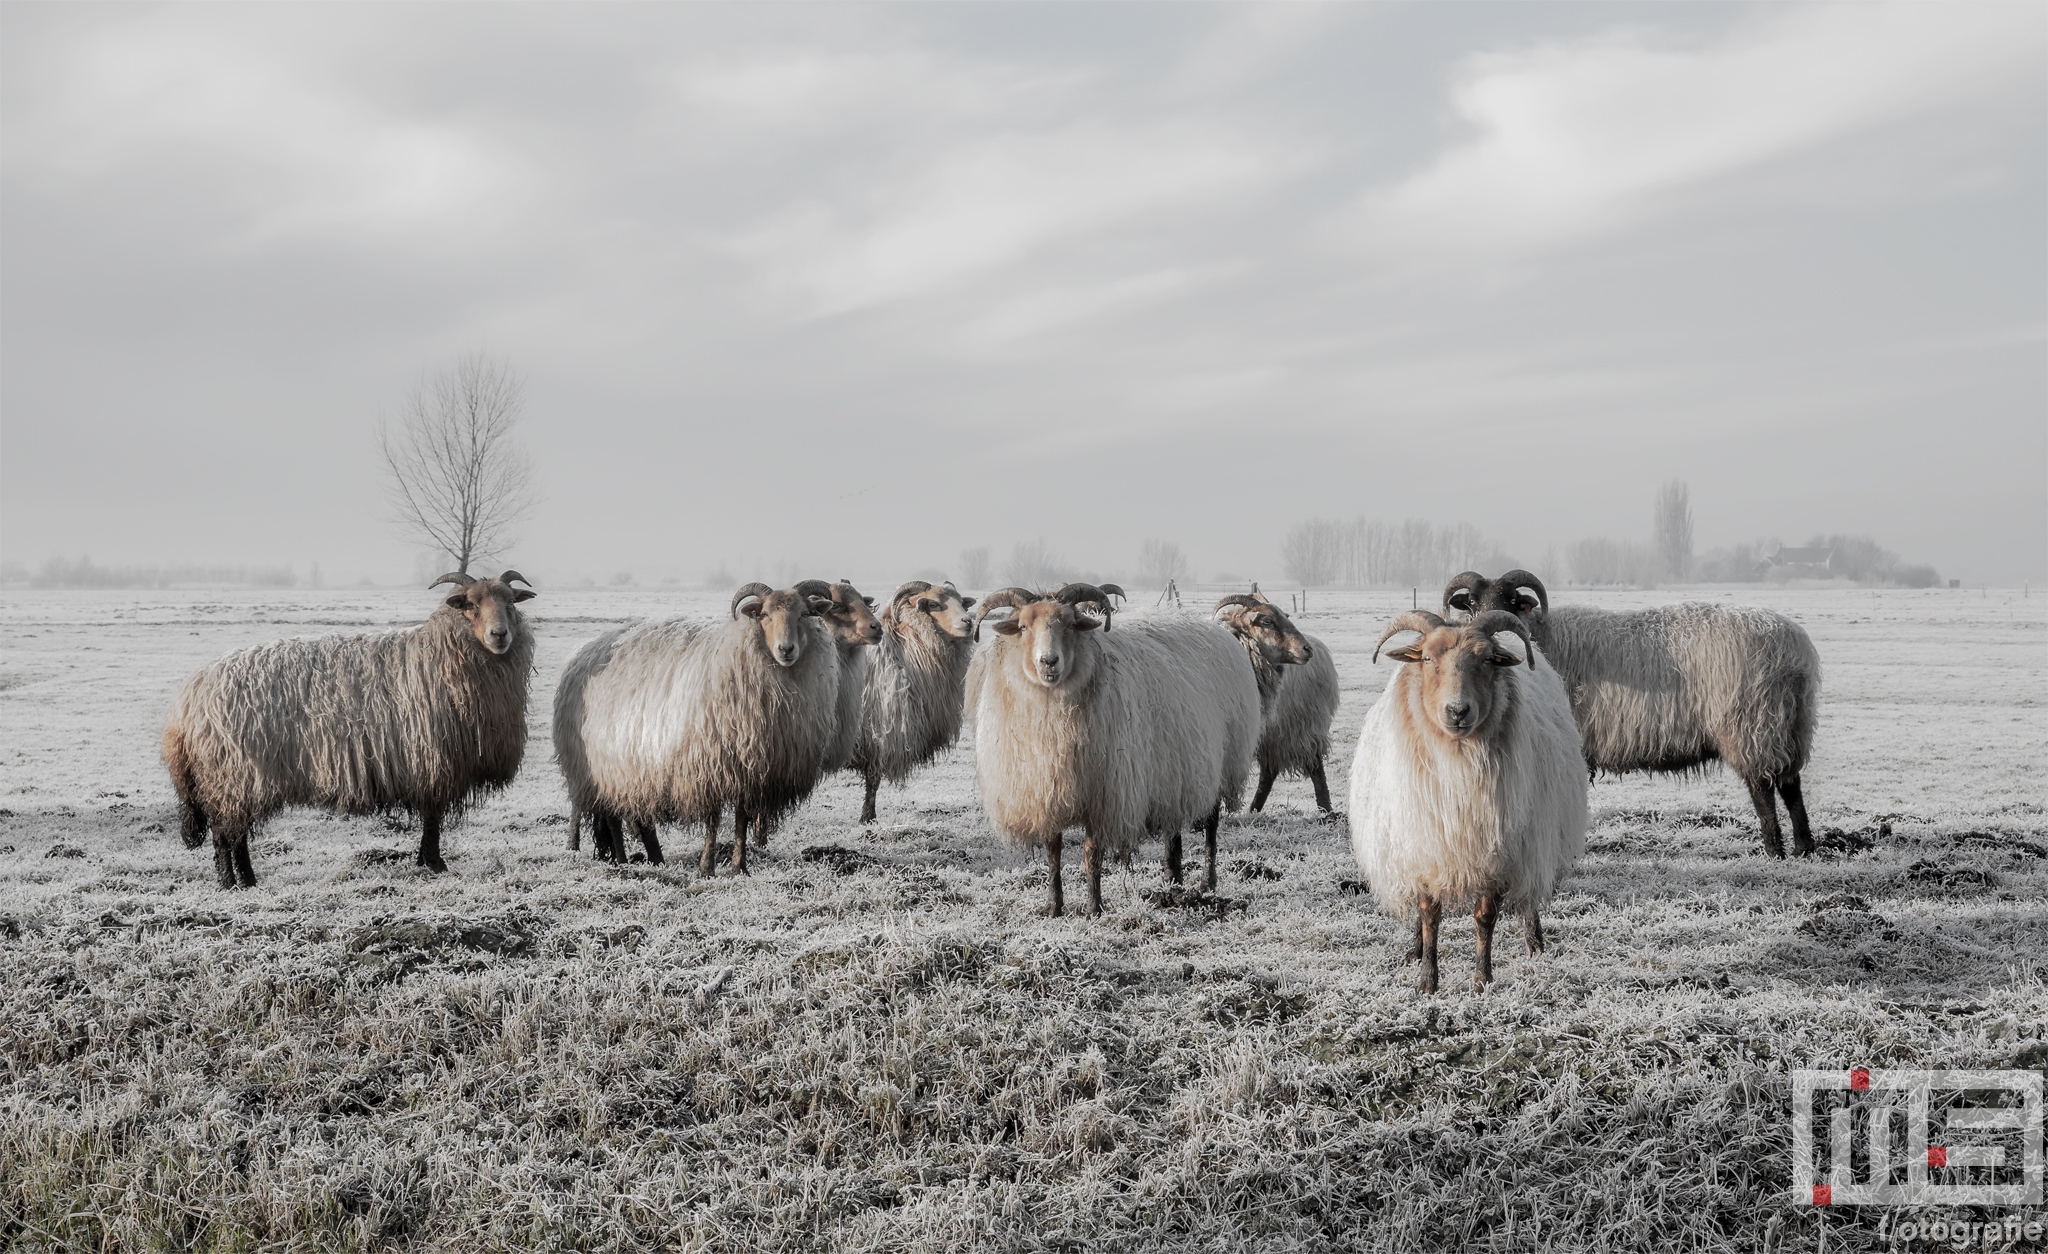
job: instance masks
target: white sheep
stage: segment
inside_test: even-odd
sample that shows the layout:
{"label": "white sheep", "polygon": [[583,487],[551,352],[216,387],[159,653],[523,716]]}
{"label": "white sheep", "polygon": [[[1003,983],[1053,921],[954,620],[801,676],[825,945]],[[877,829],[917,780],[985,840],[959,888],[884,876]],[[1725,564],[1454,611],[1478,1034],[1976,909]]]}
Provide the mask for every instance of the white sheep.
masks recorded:
{"label": "white sheep", "polygon": [[[976,772],[984,809],[993,826],[1008,838],[1048,853],[1050,914],[1063,913],[1061,857],[1064,830],[1083,827],[1090,914],[1101,911],[1100,876],[1105,856],[1129,854],[1147,832],[1166,836],[1169,872],[1180,880],[1180,832],[1195,820],[1205,824],[1208,849],[1207,886],[1215,886],[1216,832],[1221,809],[1237,807],[1259,733],[1258,693],[1242,648],[1228,634],[1203,621],[1143,621],[1110,631],[1108,590],[1070,583],[1049,598],[1030,600],[993,626],[1000,638],[982,675],[976,715]],[[1102,608],[1100,620],[1079,610],[1085,603]]]}
{"label": "white sheep", "polygon": [[201,669],[184,684],[173,701],[162,739],[162,754],[180,800],[184,843],[196,849],[212,828],[218,883],[225,888],[256,884],[247,843],[255,826],[287,805],[323,806],[351,815],[404,808],[422,818],[418,864],[441,872],[440,836],[445,815],[512,781],[522,764],[527,732],[525,715],[534,641],[516,606],[536,594],[509,586],[525,579],[510,569],[496,580],[446,574],[430,586],[458,585],[425,624],[379,634],[292,639],[236,650]]}
{"label": "white sheep", "polygon": [[637,624],[612,631],[587,644],[565,665],[556,698],[553,723],[557,757],[574,807],[591,817],[598,856],[623,861],[622,823],[632,825],[655,863],[663,858],[654,831],[659,823],[702,823],[707,828],[699,872],[712,874],[721,809],[735,810],[734,870],[745,871],[746,824],[770,821],[805,800],[828,769],[839,733],[839,667],[836,649],[818,616],[831,610],[831,602],[753,583],[734,595],[731,622],[704,624],[677,619]]}
{"label": "white sheep", "polygon": [[1244,645],[1258,685],[1262,709],[1262,732],[1255,756],[1261,775],[1249,809],[1260,813],[1276,780],[1287,773],[1301,773],[1312,782],[1317,807],[1327,815],[1332,809],[1325,772],[1331,725],[1341,698],[1333,653],[1319,640],[1298,631],[1287,614],[1256,589],[1250,594],[1235,594],[1219,599],[1214,614]]}
{"label": "white sheep", "polygon": [[938,587],[923,581],[911,581],[901,585],[881,615],[882,638],[869,660],[859,714],[859,728],[849,765],[863,776],[864,798],[860,822],[874,822],[878,789],[883,780],[898,784],[956,742],[962,725],[966,675],[974,652],[972,608],[976,599],[962,596],[950,582]]}
{"label": "white sheep", "polygon": [[[1454,627],[1428,611],[1410,611],[1391,621],[1379,643],[1404,630],[1422,633],[1419,640],[1388,653],[1404,664],[1365,719],[1352,769],[1349,815],[1354,856],[1379,902],[1400,913],[1417,912],[1422,992],[1436,992],[1438,926],[1442,910],[1473,902],[1478,957],[1475,992],[1492,980],[1492,931],[1502,906],[1524,911],[1531,954],[1543,950],[1540,912],[1562,875],[1583,851],[1587,822],[1587,788],[1569,702],[1555,670],[1543,665],[1522,620],[1501,611],[1482,612]],[[1499,632],[1513,632],[1525,642],[1521,658],[1494,641]]]}
{"label": "white sheep", "polygon": [[1773,791],[1784,799],[1793,827],[1794,853],[1804,856],[1815,850],[1799,777],[1811,754],[1821,699],[1821,668],[1817,650],[1802,627],[1774,610],[1693,602],[1622,613],[1583,606],[1550,607],[1542,581],[1525,570],[1512,570],[1491,581],[1471,571],[1453,577],[1445,589],[1445,613],[1493,610],[1515,613],[1527,623],[1537,646],[1563,677],[1579,731],[1585,765],[1590,772],[1692,772],[1721,759],[1744,780],[1760,822],[1762,842],[1770,857],[1786,856]]}

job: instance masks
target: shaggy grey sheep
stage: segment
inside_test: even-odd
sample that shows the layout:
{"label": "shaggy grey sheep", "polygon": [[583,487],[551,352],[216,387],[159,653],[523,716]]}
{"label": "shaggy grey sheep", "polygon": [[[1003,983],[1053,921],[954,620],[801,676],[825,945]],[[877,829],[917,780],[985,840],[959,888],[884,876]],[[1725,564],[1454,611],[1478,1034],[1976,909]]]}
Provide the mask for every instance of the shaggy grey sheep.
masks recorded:
{"label": "shaggy grey sheep", "polygon": [[[1354,856],[1378,900],[1394,909],[1417,911],[1422,992],[1436,992],[1438,927],[1442,909],[1473,901],[1478,950],[1475,992],[1492,980],[1492,931],[1501,906],[1519,907],[1526,915],[1530,952],[1543,948],[1539,913],[1562,874],[1583,851],[1587,823],[1586,782],[1580,769],[1578,737],[1565,691],[1554,669],[1541,665],[1527,626],[1513,614],[1485,610],[1457,628],[1426,611],[1410,611],[1390,622],[1379,643],[1403,631],[1421,632],[1421,639],[1387,654],[1404,664],[1366,716],[1352,769],[1349,814]],[[1492,638],[1509,631],[1523,638],[1527,664]]]}
{"label": "shaggy grey sheep", "polygon": [[[1050,598],[1032,600],[993,626],[1000,638],[983,676],[976,715],[976,772],[984,809],[994,827],[1010,839],[1048,853],[1050,913],[1063,913],[1062,842],[1066,828],[1083,827],[1090,913],[1099,913],[1103,858],[1131,852],[1146,832],[1166,836],[1168,870],[1180,880],[1180,833],[1191,821],[1204,820],[1208,845],[1207,886],[1215,887],[1216,827],[1222,807],[1236,809],[1259,733],[1258,693],[1242,647],[1208,622],[1142,621],[1111,633],[1107,589],[1070,583]],[[1100,620],[1080,611],[1084,603],[1103,609]]]}
{"label": "shaggy grey sheep", "polygon": [[1262,731],[1255,757],[1261,774],[1249,809],[1260,813],[1276,780],[1287,772],[1303,774],[1312,782],[1317,807],[1326,814],[1332,811],[1324,764],[1330,741],[1330,727],[1339,703],[1340,691],[1333,653],[1319,640],[1302,634],[1278,606],[1255,589],[1252,594],[1234,594],[1218,600],[1214,614],[1245,647],[1259,688],[1262,711]]}
{"label": "shaggy grey sheep", "polygon": [[175,696],[163,734],[162,754],[180,801],[184,844],[197,849],[212,828],[218,881],[223,888],[255,885],[248,843],[255,826],[288,805],[322,806],[353,815],[401,808],[421,816],[418,864],[444,871],[439,845],[444,817],[512,781],[522,763],[534,639],[515,606],[536,593],[509,586],[525,578],[509,570],[495,580],[445,574],[431,586],[459,585],[427,622],[411,629],[379,634],[291,639],[234,651],[196,672]]}
{"label": "shaggy grey sheep", "polygon": [[1687,772],[1720,758],[1744,780],[1759,819],[1764,847],[1772,857],[1786,856],[1773,793],[1783,797],[1793,828],[1795,854],[1810,855],[1814,847],[1799,776],[1810,756],[1821,699],[1821,661],[1807,633],[1791,619],[1770,610],[1694,602],[1623,613],[1578,606],[1549,607],[1543,582],[1525,570],[1512,570],[1491,581],[1472,571],[1455,576],[1445,587],[1445,611],[1505,610],[1527,621],[1537,645],[1565,679],[1589,772]]}
{"label": "shaggy grey sheep", "polygon": [[962,724],[966,677],[974,652],[974,598],[963,596],[950,582],[940,586],[912,580],[900,586],[881,615],[882,638],[868,664],[859,714],[859,725],[850,765],[864,777],[864,798],[860,822],[875,822],[877,790],[883,780],[898,784],[956,742]]}
{"label": "shaggy grey sheep", "polygon": [[676,619],[620,627],[587,644],[565,665],[552,719],[557,757],[574,807],[591,817],[598,856],[623,861],[622,825],[630,823],[654,863],[663,860],[655,829],[661,823],[704,823],[706,832],[699,870],[712,875],[719,818],[724,807],[735,810],[734,870],[744,872],[747,822],[771,820],[804,801],[826,772],[838,737],[839,667],[837,652],[820,616],[831,611],[831,600],[751,583],[734,594],[730,621],[706,624]]}

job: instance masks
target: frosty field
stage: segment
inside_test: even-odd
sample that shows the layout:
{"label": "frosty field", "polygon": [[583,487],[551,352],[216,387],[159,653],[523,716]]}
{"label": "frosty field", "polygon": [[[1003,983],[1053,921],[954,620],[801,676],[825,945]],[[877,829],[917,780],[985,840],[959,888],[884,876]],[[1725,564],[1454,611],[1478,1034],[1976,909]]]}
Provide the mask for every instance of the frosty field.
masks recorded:
{"label": "frosty field", "polygon": [[[1806,625],[1824,657],[1824,713],[1805,787],[1822,855],[1780,863],[1762,857],[1747,796],[1733,776],[1598,781],[1589,851],[1545,917],[1550,953],[1531,961],[1508,926],[1492,992],[1471,996],[1471,921],[1445,922],[1443,996],[1416,994],[1402,924],[1357,891],[1343,825],[1318,820],[1305,781],[1283,781],[1264,815],[1225,819],[1218,904],[1157,906],[1158,849],[1107,878],[1102,918],[1042,918],[1043,864],[995,841],[978,812],[966,746],[881,800],[881,823],[861,829],[857,780],[831,780],[739,878],[694,876],[695,833],[664,832],[669,865],[610,868],[563,849],[565,805],[545,726],[557,668],[610,623],[654,613],[722,614],[723,596],[657,589],[548,591],[525,607],[540,642],[524,774],[444,837],[445,876],[411,866],[415,834],[397,821],[286,813],[255,839],[256,890],[215,889],[210,852],[184,850],[156,739],[172,688],[223,650],[280,637],[416,623],[437,601],[425,590],[0,594],[0,1246],[31,1249],[1684,1249],[1883,1249],[1878,1213],[1792,1203],[1787,1070],[1811,1066],[2048,1067],[2048,599],[2005,592],[1744,589],[1689,592],[1783,609]],[[1298,624],[1336,650],[1344,687],[1329,782],[1341,805],[1359,721],[1393,669],[1368,655],[1405,593],[1316,593]],[[1615,608],[1680,598],[1649,592],[1592,597]]]}

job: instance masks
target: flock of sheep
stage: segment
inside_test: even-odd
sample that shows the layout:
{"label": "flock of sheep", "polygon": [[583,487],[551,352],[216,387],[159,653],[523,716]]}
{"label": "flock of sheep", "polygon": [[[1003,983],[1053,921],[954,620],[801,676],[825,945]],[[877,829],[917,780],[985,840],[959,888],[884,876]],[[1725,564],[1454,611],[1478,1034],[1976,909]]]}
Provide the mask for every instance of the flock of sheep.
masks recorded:
{"label": "flock of sheep", "polygon": [[[1199,827],[1206,841],[1205,888],[1215,889],[1220,814],[1238,808],[1253,763],[1260,769],[1253,811],[1283,774],[1304,774],[1329,812],[1324,763],[1340,691],[1333,654],[1260,593],[1223,597],[1209,618],[1116,619],[1117,585],[1067,584],[1048,594],[1012,586],[975,601],[949,584],[905,583],[879,611],[847,581],[807,580],[785,590],[752,583],[737,591],[727,621],[660,620],[622,626],[586,644],[562,669],[552,734],[571,805],[569,848],[588,824],[597,857],[623,863],[629,827],[651,863],[662,862],[661,825],[702,825],[701,874],[714,873],[722,815],[733,814],[732,868],[831,773],[850,768],[864,778],[863,822],[873,822],[879,783],[903,781],[974,726],[975,773],[986,816],[1004,837],[1046,854],[1051,915],[1064,912],[1063,838],[1080,829],[1090,913],[1099,912],[1104,862],[1130,859],[1146,836],[1163,838],[1168,877],[1183,881],[1182,834]],[[1518,569],[1491,580],[1468,571],[1446,585],[1442,614],[1411,610],[1386,624],[1373,660],[1395,635],[1415,635],[1386,654],[1402,666],[1365,718],[1351,774],[1349,825],[1355,858],[1381,904],[1414,917],[1423,991],[1435,992],[1440,913],[1472,905],[1479,947],[1475,990],[1490,982],[1492,929],[1503,907],[1523,914],[1531,953],[1542,950],[1541,910],[1585,843],[1588,780],[1598,771],[1691,771],[1721,759],[1748,783],[1768,854],[1784,856],[1775,798],[1784,798],[1798,855],[1814,849],[1799,783],[1819,709],[1819,658],[1802,628],[1778,613],[1694,603],[1628,613],[1551,606],[1541,580]],[[509,569],[496,579],[443,575],[456,589],[424,625],[386,634],[287,640],[233,652],[197,672],[175,697],[162,742],[191,849],[212,833],[220,885],[253,886],[249,836],[265,818],[290,805],[318,805],[353,814],[405,809],[421,817],[420,865],[442,871],[438,837],[446,816],[514,779],[523,758],[533,638],[516,605],[536,595]]]}

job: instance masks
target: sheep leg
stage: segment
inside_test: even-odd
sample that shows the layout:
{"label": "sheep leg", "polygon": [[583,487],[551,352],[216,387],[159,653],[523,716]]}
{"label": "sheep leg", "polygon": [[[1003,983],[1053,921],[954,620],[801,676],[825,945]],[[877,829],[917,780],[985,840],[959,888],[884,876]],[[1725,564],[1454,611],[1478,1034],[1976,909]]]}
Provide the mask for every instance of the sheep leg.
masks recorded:
{"label": "sheep leg", "polygon": [[1204,825],[1206,849],[1205,890],[1213,893],[1217,886],[1217,838],[1221,807],[1220,799],[1209,813]]}
{"label": "sheep leg", "polygon": [[1309,765],[1308,772],[1314,788],[1316,804],[1323,813],[1330,813],[1333,809],[1326,778],[1323,759],[1318,758]]}
{"label": "sheep leg", "polygon": [[[734,872],[750,875],[746,862],[748,812],[735,806],[735,833],[734,848],[731,865]],[[757,829],[762,821],[761,817],[757,814],[750,816]]]}
{"label": "sheep leg", "polygon": [[1165,865],[1172,883],[1178,885],[1183,882],[1183,842],[1181,832],[1177,824],[1166,836]]}
{"label": "sheep leg", "polygon": [[1485,985],[1493,981],[1492,960],[1493,931],[1498,917],[1498,895],[1492,892],[1485,892],[1478,896],[1474,909],[1474,918],[1477,941],[1477,966],[1474,983],[1474,993],[1484,993]]}
{"label": "sheep leg", "polygon": [[614,863],[624,862],[621,822],[618,816],[607,808],[600,807],[591,812],[592,841],[594,857],[599,860]]}
{"label": "sheep leg", "polygon": [[1419,909],[1414,930],[1414,936],[1410,947],[1404,957],[1404,964],[1420,960],[1423,955],[1422,924]]}
{"label": "sheep leg", "polygon": [[1535,906],[1531,904],[1526,913],[1526,940],[1528,951],[1532,956],[1541,954],[1546,947],[1539,915]]}
{"label": "sheep leg", "polygon": [[1771,784],[1760,777],[1749,777],[1745,779],[1753,805],[1759,817],[1764,850],[1769,856],[1781,859],[1785,857],[1780,826]]}
{"label": "sheep leg", "polygon": [[1426,896],[1420,896],[1418,906],[1422,969],[1419,990],[1427,994],[1435,994],[1438,988],[1438,942],[1441,902]]}
{"label": "sheep leg", "polygon": [[216,874],[219,887],[225,889],[252,886],[256,883],[247,848],[250,825],[231,822],[224,824],[217,822],[213,826],[213,837]]}
{"label": "sheep leg", "polygon": [[650,822],[635,820],[633,826],[635,834],[641,841],[648,864],[661,864],[664,860],[662,849],[658,837],[656,825]]}
{"label": "sheep leg", "polygon": [[1799,776],[1795,771],[1778,784],[1778,792],[1783,797],[1793,828],[1793,851],[1796,856],[1809,856],[1815,851],[1815,845],[1804,804]]}
{"label": "sheep leg", "polygon": [[1261,763],[1259,782],[1249,809],[1254,812],[1262,812],[1264,806],[1277,777],[1277,773],[1273,767]]}
{"label": "sheep leg", "polygon": [[581,808],[572,804],[568,821],[568,833],[566,847],[568,851],[574,852],[580,850],[583,815]]}
{"label": "sheep leg", "polygon": [[871,824],[876,821],[876,800],[880,781],[879,773],[871,769],[864,773],[864,800],[859,822],[863,824]]}
{"label": "sheep leg", "polygon": [[1088,880],[1089,902],[1088,914],[1092,917],[1102,914],[1101,890],[1101,876],[1103,864],[1103,842],[1092,827],[1085,830],[1083,855]]}
{"label": "sheep leg", "polygon": [[1048,912],[1051,917],[1063,916],[1063,889],[1061,864],[1062,834],[1055,833],[1046,844],[1049,881],[1049,897]]}
{"label": "sheep leg", "polygon": [[181,837],[186,848],[195,849],[205,842],[209,821],[205,811],[197,804],[188,800],[180,800],[181,820]]}
{"label": "sheep leg", "polygon": [[705,838],[699,865],[700,877],[710,878],[715,874],[717,840],[722,810],[713,810],[706,823]]}
{"label": "sheep leg", "polygon": [[417,860],[418,864],[438,873],[446,871],[446,866],[441,855],[440,842],[443,814],[439,807],[430,807],[421,814],[422,831]]}
{"label": "sheep leg", "polygon": [[234,863],[240,887],[251,888],[257,884],[251,860],[250,843],[250,832],[244,832],[235,842],[233,850]]}
{"label": "sheep leg", "polygon": [[761,815],[755,815],[753,823],[753,831],[752,842],[755,848],[766,848],[768,843],[768,836],[772,823],[768,817]]}

